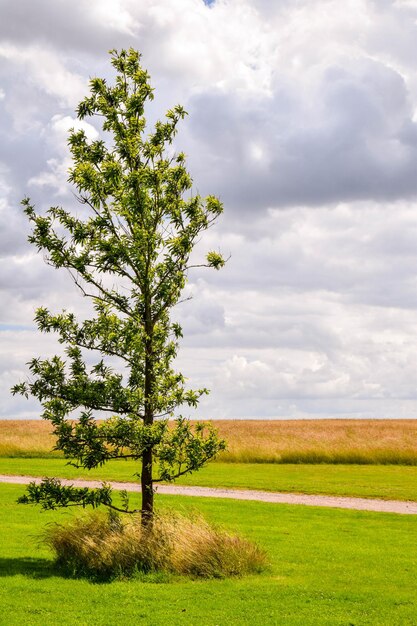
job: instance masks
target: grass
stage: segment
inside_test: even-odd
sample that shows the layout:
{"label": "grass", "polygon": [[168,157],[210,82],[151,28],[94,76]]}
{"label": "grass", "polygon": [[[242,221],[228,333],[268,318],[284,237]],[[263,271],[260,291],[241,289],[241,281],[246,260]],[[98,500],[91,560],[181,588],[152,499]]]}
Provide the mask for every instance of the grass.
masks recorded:
{"label": "grass", "polygon": [[[394,464],[417,465],[417,420],[340,420],[221,420],[213,422],[219,433],[228,443],[228,450],[219,456],[219,462],[238,463],[275,463]],[[15,457],[57,457],[59,453],[51,451],[55,440],[50,434],[50,423],[42,420],[1,420],[0,425],[0,456]]]}
{"label": "grass", "polygon": [[60,453],[52,451],[56,440],[50,433],[52,428],[50,423],[44,420],[0,420],[0,456],[7,457],[26,457],[49,458],[62,456]]}
{"label": "grass", "polygon": [[58,623],[64,626],[105,626],[113,624],[156,626],[170,624],[177,626],[213,626],[223,624],[234,626],[282,625],[289,626],[411,626],[417,623],[417,602],[415,594],[415,581],[417,573],[417,527],[412,516],[347,511],[257,503],[174,497],[158,497],[157,506],[196,510],[209,519],[258,542],[269,553],[271,569],[263,574],[237,579],[194,581],[181,577],[166,579],[150,575],[134,580],[101,584],[59,577],[54,569],[50,554],[46,548],[37,545],[36,538],[47,522],[71,519],[70,511],[41,512],[36,508],[16,504],[15,500],[24,488],[14,485],[1,485],[0,490],[0,521],[3,539],[0,549],[0,624],[10,626],[54,626]]}
{"label": "grass", "polygon": [[200,516],[185,516],[172,511],[158,513],[150,526],[144,529],[139,515],[120,515],[112,511],[91,511],[62,524],[50,524],[45,531],[44,540],[56,556],[56,564],[68,575],[101,581],[130,578],[140,574],[180,574],[195,578],[224,578],[259,573],[267,568],[267,556],[257,545],[238,535],[229,533],[209,523]]}
{"label": "grass", "polygon": [[316,463],[393,464],[397,463],[417,465],[417,420],[329,420],[249,420],[235,421],[225,420],[213,422],[228,443],[228,450],[219,457],[220,462],[281,463]]}
{"label": "grass", "polygon": [[[311,465],[243,464],[212,463],[201,470],[178,480],[175,484],[261,490],[364,497],[405,500],[417,500],[417,467],[394,465]],[[0,458],[0,474],[44,476],[57,476],[70,479],[81,478],[111,481],[135,481],[133,474],[139,470],[133,461],[112,461],[100,468],[88,471],[68,466],[64,459],[54,459]]]}

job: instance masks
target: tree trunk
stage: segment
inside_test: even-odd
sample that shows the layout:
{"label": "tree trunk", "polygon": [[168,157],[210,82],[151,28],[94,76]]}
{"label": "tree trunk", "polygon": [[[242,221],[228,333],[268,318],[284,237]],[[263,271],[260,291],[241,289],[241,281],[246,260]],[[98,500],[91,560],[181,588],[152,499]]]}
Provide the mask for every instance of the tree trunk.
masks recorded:
{"label": "tree trunk", "polygon": [[143,527],[148,527],[152,524],[154,503],[153,480],[152,471],[152,450],[148,450],[143,453],[142,460],[141,485],[142,497],[141,522]]}
{"label": "tree trunk", "polygon": [[[153,380],[154,374],[153,351],[153,345],[152,338],[153,330],[151,318],[151,300],[147,298],[145,305],[145,329],[146,333],[145,348],[144,405],[144,426],[152,426],[154,419],[154,412],[152,400]],[[141,521],[143,527],[148,527],[152,525],[154,509],[153,474],[153,451],[151,447],[143,451],[142,460],[141,486],[142,496]]]}

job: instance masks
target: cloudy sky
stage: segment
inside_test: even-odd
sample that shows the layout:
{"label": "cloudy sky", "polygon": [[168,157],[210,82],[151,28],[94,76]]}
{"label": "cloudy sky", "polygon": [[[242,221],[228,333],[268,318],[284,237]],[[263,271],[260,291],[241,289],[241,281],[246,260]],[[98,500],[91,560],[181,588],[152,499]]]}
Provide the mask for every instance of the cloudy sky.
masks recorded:
{"label": "cloudy sky", "polygon": [[417,0],[241,0],[36,0],[0,0],[0,418],[37,417],[39,409],[35,402],[9,396],[9,386],[25,377],[25,363],[33,356],[55,354],[57,338],[38,334],[32,321],[35,308],[45,304],[52,310],[84,308],[66,274],[50,268],[27,242],[28,228],[18,202],[28,194],[40,211],[58,203],[71,208],[75,200],[66,181],[70,163],[66,146],[67,130],[75,124],[74,108],[87,92],[89,76],[111,76],[107,50],[132,46],[141,51],[157,94],[148,118],[155,120],[174,104],[182,103],[189,113],[177,138],[178,149],[185,150],[196,191],[219,195],[225,206],[225,215],[200,245],[232,255],[224,271],[191,274],[189,287],[194,297],[176,310],[185,333],[178,365],[191,382],[211,387],[212,393],[200,406],[199,417],[417,417]]}

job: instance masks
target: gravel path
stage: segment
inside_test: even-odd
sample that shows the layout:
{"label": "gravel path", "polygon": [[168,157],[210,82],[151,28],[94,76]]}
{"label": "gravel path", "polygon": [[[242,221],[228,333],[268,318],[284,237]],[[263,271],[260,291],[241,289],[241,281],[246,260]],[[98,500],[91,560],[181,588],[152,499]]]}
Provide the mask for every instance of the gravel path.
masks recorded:
{"label": "gravel path", "polygon": [[[417,502],[409,501],[386,500],[337,496],[313,495],[247,490],[169,485],[158,485],[157,489],[158,493],[164,494],[222,498],[240,500],[247,500],[274,503],[294,504],[382,512],[417,515]],[[0,482],[6,483],[27,484],[32,481],[40,481],[40,477],[22,476],[0,475]],[[102,482],[87,480],[69,480],[61,479],[62,484],[80,487],[99,487]],[[141,487],[137,484],[133,483],[111,482],[113,489],[139,492]]]}

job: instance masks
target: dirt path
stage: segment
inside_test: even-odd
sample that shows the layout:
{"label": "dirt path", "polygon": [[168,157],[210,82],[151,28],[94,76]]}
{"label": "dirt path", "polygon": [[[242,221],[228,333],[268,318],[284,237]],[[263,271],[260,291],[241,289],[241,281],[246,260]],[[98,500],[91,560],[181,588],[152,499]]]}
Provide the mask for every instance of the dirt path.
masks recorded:
{"label": "dirt path", "polygon": [[[169,485],[159,485],[157,489],[158,493],[164,494],[220,498],[257,501],[262,502],[305,505],[382,512],[417,515],[417,502],[409,501],[386,500],[337,496],[313,495],[247,490],[185,486]],[[32,481],[40,481],[40,477],[22,476],[0,475],[0,483],[27,484]],[[62,484],[80,487],[97,487],[101,486],[101,481],[79,480],[69,480],[61,479]],[[140,491],[140,486],[134,483],[111,482],[112,487],[117,490]]]}

